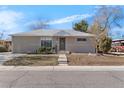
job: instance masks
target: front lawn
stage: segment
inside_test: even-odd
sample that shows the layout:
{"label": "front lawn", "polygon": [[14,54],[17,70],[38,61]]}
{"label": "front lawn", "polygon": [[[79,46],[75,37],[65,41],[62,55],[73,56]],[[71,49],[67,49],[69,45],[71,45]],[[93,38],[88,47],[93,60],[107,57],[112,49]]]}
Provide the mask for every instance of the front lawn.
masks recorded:
{"label": "front lawn", "polygon": [[3,65],[10,66],[54,66],[58,64],[58,60],[57,62],[58,58],[57,56],[44,56],[40,55],[38,56],[34,55],[36,56],[28,56],[18,57],[8,61],[4,62]]}
{"label": "front lawn", "polygon": [[85,54],[72,54],[67,56],[68,60],[68,64],[71,65],[73,65],[82,66],[80,65],[85,66],[117,66],[124,65],[124,57],[113,56],[109,56],[105,55],[107,56],[101,56],[103,55],[99,56]]}

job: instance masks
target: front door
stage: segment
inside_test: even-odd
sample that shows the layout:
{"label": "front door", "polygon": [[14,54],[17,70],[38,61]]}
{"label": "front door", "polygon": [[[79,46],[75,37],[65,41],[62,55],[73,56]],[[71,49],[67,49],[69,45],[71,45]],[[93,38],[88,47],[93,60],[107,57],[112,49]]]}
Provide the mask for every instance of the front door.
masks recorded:
{"label": "front door", "polygon": [[60,51],[61,50],[65,50],[65,38],[59,38],[59,43],[60,41],[59,46]]}

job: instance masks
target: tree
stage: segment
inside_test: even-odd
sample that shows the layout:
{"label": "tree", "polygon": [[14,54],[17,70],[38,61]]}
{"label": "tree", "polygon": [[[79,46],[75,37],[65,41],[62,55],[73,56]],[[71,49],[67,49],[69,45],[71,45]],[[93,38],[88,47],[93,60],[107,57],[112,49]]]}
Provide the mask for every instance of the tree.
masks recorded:
{"label": "tree", "polygon": [[99,51],[102,51],[104,53],[108,53],[108,52],[111,48],[112,39],[106,36],[103,36],[100,41],[99,44]]}
{"label": "tree", "polygon": [[48,26],[47,21],[44,21],[40,19],[36,20],[38,21],[35,21],[28,25],[30,30],[45,29],[49,28],[49,24]]}
{"label": "tree", "polygon": [[76,23],[73,25],[73,29],[78,31],[85,32],[87,31],[88,25],[87,21],[83,20],[79,21],[81,22]]}
{"label": "tree", "polygon": [[[98,49],[99,43],[101,39],[102,41],[102,37],[104,36],[108,37],[108,33],[111,29],[113,27],[120,27],[121,29],[122,25],[121,27],[121,23],[124,18],[123,9],[122,11],[121,7],[114,7],[102,6],[96,13],[94,17],[93,25],[91,25],[89,32],[95,34],[96,36],[96,44],[97,42],[96,47],[96,49]],[[99,50],[95,51],[97,52]]]}
{"label": "tree", "polygon": [[[94,19],[94,23],[97,23],[97,31],[100,33],[102,33],[106,31],[109,31],[111,30],[111,28],[116,26],[117,27],[121,27],[119,28],[123,27],[121,25],[122,19],[124,19],[123,9],[122,11],[121,7],[112,7],[102,6],[98,11],[95,16]],[[107,32],[105,33],[107,36]]]}

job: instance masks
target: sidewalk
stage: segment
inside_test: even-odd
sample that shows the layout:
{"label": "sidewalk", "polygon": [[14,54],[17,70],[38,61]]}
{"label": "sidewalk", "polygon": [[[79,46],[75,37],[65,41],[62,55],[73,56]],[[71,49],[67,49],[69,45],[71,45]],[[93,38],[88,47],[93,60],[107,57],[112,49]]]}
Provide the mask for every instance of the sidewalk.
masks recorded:
{"label": "sidewalk", "polygon": [[124,66],[0,66],[0,71],[23,71],[21,70],[26,71],[30,70],[37,71],[124,71]]}

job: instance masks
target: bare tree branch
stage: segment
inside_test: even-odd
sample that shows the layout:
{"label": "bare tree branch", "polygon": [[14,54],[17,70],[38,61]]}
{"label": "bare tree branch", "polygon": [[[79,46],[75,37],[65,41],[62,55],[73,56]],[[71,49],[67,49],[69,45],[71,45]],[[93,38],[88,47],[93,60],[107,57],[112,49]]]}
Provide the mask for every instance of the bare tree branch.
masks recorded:
{"label": "bare tree branch", "polygon": [[29,29],[31,30],[44,29],[48,29],[50,26],[46,23],[49,21],[44,21],[40,18],[38,18],[38,19],[29,25]]}

